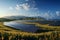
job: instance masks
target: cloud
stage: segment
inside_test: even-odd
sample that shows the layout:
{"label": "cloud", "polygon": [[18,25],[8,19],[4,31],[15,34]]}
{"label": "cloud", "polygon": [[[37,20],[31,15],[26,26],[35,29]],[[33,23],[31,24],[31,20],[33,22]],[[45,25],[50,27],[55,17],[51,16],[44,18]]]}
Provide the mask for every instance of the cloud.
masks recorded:
{"label": "cloud", "polygon": [[49,12],[43,13],[42,17],[46,18],[48,21],[49,18],[53,18],[52,17],[49,13],[51,12],[47,11]]}
{"label": "cloud", "polygon": [[59,16],[60,16],[60,11],[56,11],[56,15]]}
{"label": "cloud", "polygon": [[9,7],[10,10],[13,10],[13,7]]}
{"label": "cloud", "polygon": [[22,4],[22,8],[26,10],[29,10],[30,9],[30,5],[27,4],[29,3],[24,3],[26,4]]}
{"label": "cloud", "polygon": [[[39,8],[35,7],[35,3],[34,5],[35,1],[32,1],[30,5],[28,2],[20,4],[17,4],[15,7],[11,8],[13,7],[8,8],[11,10],[14,8],[14,10],[18,10],[16,11],[23,10],[27,11],[32,10],[39,10],[37,9]],[[26,0],[24,1],[28,1],[30,0]]]}
{"label": "cloud", "polygon": [[31,9],[30,8],[30,4],[29,6],[28,3],[24,3],[22,4],[16,5],[15,9],[18,10],[22,9],[27,10]]}
{"label": "cloud", "polygon": [[[17,4],[16,6],[12,8],[11,6],[10,9],[13,10],[11,9],[15,8],[13,9],[18,11],[21,10],[21,9],[26,11],[33,10],[37,10],[39,8],[37,8],[34,0],[25,0],[26,1],[28,2],[25,2],[24,2],[20,4]],[[29,4],[28,1],[30,2]]]}
{"label": "cloud", "polygon": [[16,5],[15,9],[18,10],[20,10],[20,6],[18,5]]}
{"label": "cloud", "polygon": [[45,12],[44,17],[48,17],[47,18],[50,16],[48,15],[50,14],[46,13]]}

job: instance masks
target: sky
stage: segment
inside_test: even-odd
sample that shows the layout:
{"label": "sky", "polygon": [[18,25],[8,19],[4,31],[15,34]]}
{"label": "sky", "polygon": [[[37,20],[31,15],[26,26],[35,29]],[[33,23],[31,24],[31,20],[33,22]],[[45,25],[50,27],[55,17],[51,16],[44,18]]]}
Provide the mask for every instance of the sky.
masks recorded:
{"label": "sky", "polygon": [[47,19],[60,19],[60,0],[0,0],[0,17],[9,16],[39,16],[43,17]]}

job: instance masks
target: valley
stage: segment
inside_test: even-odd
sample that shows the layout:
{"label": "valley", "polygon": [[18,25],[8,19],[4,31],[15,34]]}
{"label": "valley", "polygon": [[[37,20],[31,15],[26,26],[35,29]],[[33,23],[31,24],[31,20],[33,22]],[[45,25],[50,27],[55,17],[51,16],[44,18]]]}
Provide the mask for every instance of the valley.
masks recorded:
{"label": "valley", "polygon": [[[6,21],[6,17],[5,20],[4,19],[2,21],[0,21],[0,38],[2,40],[6,39],[6,40],[12,40],[13,39],[13,40],[60,40],[60,26],[53,26],[48,24],[49,24],[53,23],[54,21],[41,20],[39,19],[39,20],[30,20],[30,19],[29,20],[26,20],[26,19],[25,20],[12,20],[12,19],[9,19],[9,21]],[[56,21],[57,22],[57,21]],[[4,24],[5,23],[5,24]],[[37,28],[38,28],[38,29]],[[37,30],[36,29],[37,29]],[[29,30],[29,31],[28,31]],[[34,32],[33,32],[34,31]]]}

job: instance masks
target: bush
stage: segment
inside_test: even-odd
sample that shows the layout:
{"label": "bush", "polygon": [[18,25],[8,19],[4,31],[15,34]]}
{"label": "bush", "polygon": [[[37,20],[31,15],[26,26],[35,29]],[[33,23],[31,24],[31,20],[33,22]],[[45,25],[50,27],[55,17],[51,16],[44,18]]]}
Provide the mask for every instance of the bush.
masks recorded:
{"label": "bush", "polygon": [[4,33],[3,36],[4,40],[9,40],[9,34],[8,33]]}
{"label": "bush", "polygon": [[2,34],[0,32],[0,40],[2,40]]}

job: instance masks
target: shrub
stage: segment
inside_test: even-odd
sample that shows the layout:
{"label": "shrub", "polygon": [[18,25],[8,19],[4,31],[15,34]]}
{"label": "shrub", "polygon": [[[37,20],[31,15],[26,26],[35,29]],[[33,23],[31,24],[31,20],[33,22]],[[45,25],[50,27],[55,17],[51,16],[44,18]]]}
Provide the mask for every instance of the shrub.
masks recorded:
{"label": "shrub", "polygon": [[8,33],[4,33],[3,36],[4,40],[9,40],[9,34]]}

